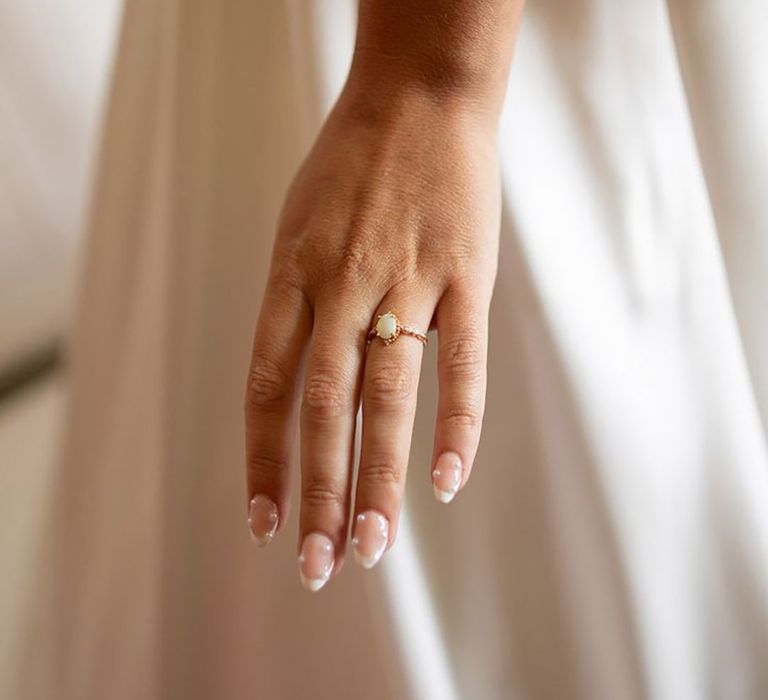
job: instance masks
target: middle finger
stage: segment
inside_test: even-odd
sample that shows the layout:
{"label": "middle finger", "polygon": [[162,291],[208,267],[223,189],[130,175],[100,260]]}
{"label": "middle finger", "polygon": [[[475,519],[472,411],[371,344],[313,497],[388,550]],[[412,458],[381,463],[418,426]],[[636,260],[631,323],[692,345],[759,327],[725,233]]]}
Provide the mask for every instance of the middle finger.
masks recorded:
{"label": "middle finger", "polygon": [[350,507],[355,427],[362,359],[361,332],[367,319],[362,316],[359,304],[346,303],[340,298],[317,301],[305,379],[301,413],[301,503],[299,545],[299,563],[301,579],[306,587],[314,591],[325,585],[332,573],[339,571],[344,556]]}

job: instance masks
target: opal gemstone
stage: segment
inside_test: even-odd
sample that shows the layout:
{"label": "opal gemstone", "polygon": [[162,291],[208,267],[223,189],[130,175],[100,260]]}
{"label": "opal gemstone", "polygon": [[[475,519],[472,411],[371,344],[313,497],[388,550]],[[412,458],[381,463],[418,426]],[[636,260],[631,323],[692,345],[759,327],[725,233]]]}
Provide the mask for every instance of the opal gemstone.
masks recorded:
{"label": "opal gemstone", "polygon": [[396,335],[397,329],[397,319],[393,313],[386,313],[379,318],[376,325],[376,332],[379,337],[385,340],[391,339]]}

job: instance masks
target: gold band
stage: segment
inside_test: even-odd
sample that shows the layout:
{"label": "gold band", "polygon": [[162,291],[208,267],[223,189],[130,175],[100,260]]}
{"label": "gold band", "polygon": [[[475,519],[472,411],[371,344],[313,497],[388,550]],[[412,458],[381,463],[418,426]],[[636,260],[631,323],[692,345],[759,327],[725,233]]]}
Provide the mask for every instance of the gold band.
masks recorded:
{"label": "gold band", "polygon": [[395,314],[391,310],[385,314],[378,316],[376,321],[366,337],[369,344],[373,339],[378,337],[385,345],[390,345],[401,335],[408,335],[415,338],[426,345],[428,341],[427,335],[412,327],[407,326],[403,326]]}

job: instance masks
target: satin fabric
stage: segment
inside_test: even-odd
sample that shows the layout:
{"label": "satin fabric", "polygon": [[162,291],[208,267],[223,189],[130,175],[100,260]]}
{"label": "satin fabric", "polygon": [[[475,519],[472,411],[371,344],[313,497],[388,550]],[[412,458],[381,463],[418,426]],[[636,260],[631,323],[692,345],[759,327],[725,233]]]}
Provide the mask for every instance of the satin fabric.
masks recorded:
{"label": "satin fabric", "polygon": [[111,61],[117,0],[2,0],[0,10],[0,376],[56,343],[64,333],[70,320],[76,251],[82,235],[89,175],[98,141],[96,127]]}
{"label": "satin fabric", "polygon": [[768,696],[768,454],[768,337],[763,318],[768,302],[768,206],[760,191],[768,173],[768,84],[764,80],[768,12],[760,2],[530,0],[521,32],[500,130],[504,209],[499,275],[491,313],[490,376],[483,441],[470,484],[449,508],[434,502],[428,472],[436,395],[434,342],[426,353],[404,515],[397,544],[373,573],[349,566],[317,596],[301,590],[296,569],[295,519],[265,552],[252,549],[245,526],[242,397],[251,339],[282,194],[344,79],[354,35],[354,8],[349,2],[223,3],[134,0],[127,4],[94,204],[78,322],[73,339],[67,438],[49,512],[15,698],[412,698],[754,699]]}

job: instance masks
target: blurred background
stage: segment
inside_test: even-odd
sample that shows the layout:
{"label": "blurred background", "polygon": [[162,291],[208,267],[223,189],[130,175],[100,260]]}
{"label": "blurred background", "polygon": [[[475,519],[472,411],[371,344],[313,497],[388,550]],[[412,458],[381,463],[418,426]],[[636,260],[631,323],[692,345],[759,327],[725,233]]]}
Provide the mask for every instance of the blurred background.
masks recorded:
{"label": "blurred background", "polygon": [[76,277],[87,215],[90,188],[116,44],[122,2],[115,0],[5,0],[0,5],[0,292],[0,510],[3,514],[0,543],[4,558],[0,587],[0,677],[7,676],[2,665],[11,663],[10,645],[18,630],[19,596],[27,585],[30,568],[25,565],[42,522],[62,408],[62,348],[71,322]]}
{"label": "blurred background", "polygon": [[[707,654],[709,641],[762,639],[768,607],[756,533],[768,531],[765,515],[765,289],[765,105],[761,71],[766,43],[756,21],[766,11],[756,4],[628,3],[547,0],[531,3],[502,130],[506,205],[497,302],[492,311],[495,348],[482,460],[505,469],[478,469],[471,490],[446,520],[426,478],[408,484],[414,516],[376,579],[351,569],[320,601],[297,596],[293,528],[260,559],[252,557],[242,513],[228,506],[242,496],[242,375],[271,244],[273,222],[286,185],[344,80],[352,47],[355,2],[343,0],[231,3],[143,0],[0,0],[0,644],[0,697],[22,649],[24,599],[37,581],[56,614],[28,657],[29,676],[65,669],[76,697],[148,697],[136,684],[178,691],[151,697],[253,697],[239,685],[266,664],[266,679],[293,700],[313,677],[321,677],[337,698],[378,672],[394,683],[426,684],[421,697],[452,697],[434,690],[437,681],[488,688],[539,688],[524,697],[559,697],[583,680],[612,690],[582,697],[624,698],[646,671],[666,698],[695,697],[678,689],[718,673]],[[78,467],[56,484],[54,462],[64,417],[66,357],[92,202],[102,202],[100,228],[131,250],[100,257],[89,303],[93,308],[87,345],[98,349],[69,374],[87,374],[70,463]],[[413,463],[429,462],[436,392],[434,376],[424,381]],[[116,159],[100,165],[116,181],[107,196],[92,201],[109,97]],[[706,595],[688,595],[701,579],[697,542],[723,575]],[[110,353],[134,328],[115,308],[147,315],[119,364]],[[764,643],[731,651],[759,678]],[[141,191],[153,192],[159,172],[160,200],[176,215],[170,227]],[[293,624],[261,638],[286,609]],[[34,564],[52,551],[63,559],[48,569]],[[119,411],[103,410],[112,389],[120,393]],[[568,226],[572,250],[552,234]],[[304,628],[317,631],[307,645],[295,643]],[[69,521],[48,533],[46,516]],[[119,305],[141,288],[135,308]],[[349,638],[359,655],[348,669]],[[147,216],[134,227],[134,207]]]}

